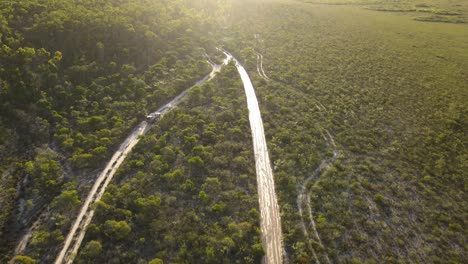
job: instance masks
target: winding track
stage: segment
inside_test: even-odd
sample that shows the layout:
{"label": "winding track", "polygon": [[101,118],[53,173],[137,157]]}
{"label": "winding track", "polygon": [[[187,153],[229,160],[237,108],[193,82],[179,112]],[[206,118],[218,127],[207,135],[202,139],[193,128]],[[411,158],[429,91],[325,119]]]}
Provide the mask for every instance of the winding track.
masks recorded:
{"label": "winding track", "polygon": [[246,95],[249,112],[249,119],[251,128],[253,143],[256,166],[257,183],[260,212],[261,212],[260,226],[262,234],[263,245],[266,251],[263,263],[272,264],[277,264],[282,263],[283,259],[282,252],[283,252],[281,223],[278,203],[275,188],[274,180],[265,138],[263,124],[257,99],[252,83],[244,67],[234,58],[229,53],[224,52],[228,58],[231,57],[235,61],[237,69],[241,77]]}
{"label": "winding track", "polygon": [[[305,236],[308,240],[308,245],[311,250],[315,260],[319,264],[321,263],[317,254],[311,243],[309,232],[304,220],[304,211],[303,206],[305,205],[307,210],[311,231],[313,235],[313,239],[323,248],[325,248],[323,244],[316,228],[316,224],[313,217],[313,213],[311,205],[311,201],[310,192],[307,191],[307,186],[309,182],[319,177],[321,173],[325,173],[338,155],[337,147],[333,137],[328,130],[325,129],[325,135],[322,131],[322,135],[328,147],[332,149],[333,155],[331,159],[324,158],[319,165],[313,172],[303,183],[300,188],[299,194],[296,201],[301,221],[302,230]],[[257,72],[265,81],[272,81],[272,79],[267,76],[263,68],[263,55],[252,48],[257,57]],[[323,118],[323,111],[326,112],[327,110],[324,105],[317,101],[316,106]],[[323,252],[326,263],[330,264],[331,262],[327,253]],[[255,39],[260,40],[259,34],[255,34]]]}
{"label": "winding track", "polygon": [[[310,198],[311,191],[307,191],[307,186],[311,180],[315,180],[320,177],[320,174],[326,172],[330,166],[333,162],[338,156],[339,152],[337,151],[337,147],[333,137],[328,130],[324,129],[326,136],[322,131],[322,135],[328,147],[332,149],[333,155],[329,161],[327,158],[322,159],[320,164],[309,177],[305,180],[300,189],[300,192],[297,198],[297,205],[301,221],[301,225],[303,232],[305,236],[308,240],[308,245],[315,259],[316,263],[321,264],[315,250],[312,245],[310,235],[307,228],[304,220],[303,205],[305,203],[307,209],[309,221],[313,236],[313,239],[319,244],[321,248],[325,248],[321,240],[317,230],[315,221],[313,215],[311,204],[311,196]],[[318,103],[315,107],[320,111],[325,108],[322,104]],[[324,252],[324,257],[327,263],[331,264],[328,254]]]}
{"label": "winding track", "polygon": [[[144,135],[153,126],[144,121],[138,125],[119,147],[95,182],[84,203],[79,213],[66,238],[62,249],[56,259],[54,264],[60,264],[65,263],[69,264],[73,262],[73,258],[77,253],[79,249],[86,232],[87,227],[91,221],[95,211],[89,206],[100,199],[104,193],[107,186],[112,179],[115,173],[127,156],[140,139],[139,135]],[[216,74],[221,69],[222,65],[217,65],[208,60],[212,67],[211,73],[206,76],[191,87],[185,90],[171,101],[157,110],[155,113],[158,112],[163,115],[179,104],[187,95],[189,90],[193,87],[202,85],[206,82],[210,81]],[[226,64],[228,60],[225,60],[224,64]]]}
{"label": "winding track", "polygon": [[254,50],[252,50],[256,53],[257,57],[257,71],[260,76],[267,81],[271,81],[272,80],[268,77],[264,71],[263,66],[263,55],[260,53]]}

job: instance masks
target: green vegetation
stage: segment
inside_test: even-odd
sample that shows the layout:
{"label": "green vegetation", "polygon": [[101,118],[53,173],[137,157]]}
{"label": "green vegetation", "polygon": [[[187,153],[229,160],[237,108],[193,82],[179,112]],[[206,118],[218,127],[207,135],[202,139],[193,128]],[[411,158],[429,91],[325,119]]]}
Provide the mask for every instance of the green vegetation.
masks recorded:
{"label": "green vegetation", "polygon": [[303,0],[304,2],[316,4],[341,5],[355,5],[367,8],[371,10],[386,12],[391,12],[409,15],[414,19],[420,21],[454,23],[468,23],[468,2],[464,1],[436,0],[415,0],[399,1],[377,0]]}
{"label": "green vegetation", "polygon": [[[467,80],[468,64],[467,26],[427,23],[408,20],[392,13],[385,14],[344,5],[317,5],[278,1],[267,4],[240,0],[233,13],[231,34],[239,37],[226,40],[229,47],[236,47],[252,75],[256,74],[256,57],[251,48],[263,53],[265,70],[272,82],[257,77],[254,83],[259,98],[273,164],[282,215],[285,245],[291,263],[309,263],[315,261],[313,250],[321,262],[326,262],[327,255],[332,263],[377,263],[414,261],[424,263],[463,263],[467,256],[465,222],[467,217],[466,174],[468,161],[466,152],[468,100]],[[334,137],[339,155],[330,168],[324,170],[307,185],[313,216],[323,247],[312,233],[307,238],[302,231],[296,201],[302,184],[323,160],[330,160],[331,148],[324,139],[327,129]],[[304,220],[310,226],[308,217]]]}
{"label": "green vegetation", "polygon": [[[234,65],[230,65],[210,83],[192,89],[187,100],[175,110],[165,115],[134,150],[101,201],[96,204],[96,214],[85,240],[90,240],[77,256],[76,263],[145,263],[151,259],[151,263],[178,263],[259,263],[263,254],[258,223],[259,219],[254,161],[246,104],[241,81]],[[96,243],[102,244],[102,253],[93,254],[100,250]]]}
{"label": "green vegetation", "polygon": [[34,264],[38,262],[33,259],[27,256],[15,256],[13,260],[13,263],[16,264]]}
{"label": "green vegetation", "polygon": [[[90,186],[123,139],[144,116],[170,100],[210,71],[203,52],[219,63],[221,56],[214,48],[223,45],[240,60],[251,76],[260,104],[280,206],[285,250],[289,263],[465,263],[467,258],[467,242],[468,100],[468,4],[461,0],[419,0],[397,1],[371,0],[235,0],[100,0],[73,0],[65,1],[26,0],[0,2],[0,209],[0,263],[51,263],[56,256]],[[261,239],[253,153],[244,92],[234,65],[224,66],[220,74],[204,86],[192,88],[182,104],[162,117],[127,157],[100,201],[92,205],[97,210],[74,262],[83,263],[260,263],[263,253]],[[32,232],[25,249],[13,255],[18,240],[31,228]],[[257,74],[257,52],[262,53],[264,69],[270,80]],[[298,198],[302,191],[303,216],[299,215]]]}
{"label": "green vegetation", "polygon": [[[208,66],[203,57],[202,47],[213,48],[212,39],[207,35],[216,33],[216,12],[221,9],[216,1],[204,6],[201,1],[147,1],[143,0],[113,1],[68,1],[28,0],[24,1],[1,1],[0,6],[0,170],[2,176],[0,180],[0,257],[0,262],[5,262],[19,235],[19,231],[32,224],[43,209],[65,190],[46,217],[47,223],[40,225],[36,231],[51,233],[60,230],[60,236],[65,234],[79,206],[76,195],[84,195],[90,182],[115,148],[147,111],[153,111],[186,88],[209,71]],[[55,255],[42,253],[42,249],[27,249],[34,257]],[[66,184],[73,181],[78,182],[77,186],[69,190]]]}

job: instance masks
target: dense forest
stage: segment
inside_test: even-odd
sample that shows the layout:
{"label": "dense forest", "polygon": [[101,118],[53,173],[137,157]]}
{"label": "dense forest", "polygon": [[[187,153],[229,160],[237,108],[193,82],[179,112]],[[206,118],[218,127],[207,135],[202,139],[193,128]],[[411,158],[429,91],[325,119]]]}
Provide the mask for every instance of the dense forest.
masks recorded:
{"label": "dense forest", "polygon": [[[97,175],[123,140],[145,116],[193,85],[211,70],[206,56],[219,63],[223,57],[216,47],[223,47],[233,53],[246,68],[254,84],[262,114],[281,212],[285,263],[465,263],[468,258],[467,250],[468,92],[468,6],[464,1],[294,0],[26,0],[0,2],[0,263],[52,263]],[[126,159],[100,201],[92,205],[96,211],[74,263],[260,263],[264,252],[260,227],[254,156],[245,97],[240,79],[234,64],[230,63],[211,81],[199,87],[193,87],[181,105],[164,115],[141,140]]]}

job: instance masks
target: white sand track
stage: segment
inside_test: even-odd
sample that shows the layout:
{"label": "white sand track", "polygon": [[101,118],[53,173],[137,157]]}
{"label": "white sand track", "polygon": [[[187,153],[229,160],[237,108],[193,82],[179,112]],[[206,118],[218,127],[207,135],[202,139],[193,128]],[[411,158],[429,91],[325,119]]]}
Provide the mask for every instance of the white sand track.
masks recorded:
{"label": "white sand track", "polygon": [[[105,168],[96,180],[92,188],[84,202],[77,217],[70,230],[66,238],[62,249],[56,259],[54,264],[72,263],[74,257],[78,251],[85,235],[87,227],[90,223],[94,214],[94,210],[90,207],[94,202],[99,201],[104,193],[106,188],[112,179],[115,173],[126,157],[140,140],[139,136],[145,134],[153,126],[144,121],[139,124],[125,140],[114,154],[111,159],[107,164]],[[173,109],[176,106],[187,96],[189,90],[193,87],[200,86],[214,78],[217,72],[221,69],[222,65],[217,65],[208,60],[212,67],[211,73],[206,76],[195,84],[195,85],[185,90],[171,101],[157,110],[162,115]]]}
{"label": "white sand track", "polygon": [[[257,99],[252,83],[246,71],[240,63],[235,58],[231,58],[236,62],[236,67],[241,77],[245,91],[249,113],[249,119],[251,128],[253,143],[256,166],[257,183],[260,213],[261,213],[260,226],[262,234],[263,245],[266,252],[263,262],[270,264],[278,264],[283,262],[283,246],[281,222],[278,202],[275,190],[274,180],[265,137],[263,124]],[[231,56],[228,52],[224,53],[229,57]]]}

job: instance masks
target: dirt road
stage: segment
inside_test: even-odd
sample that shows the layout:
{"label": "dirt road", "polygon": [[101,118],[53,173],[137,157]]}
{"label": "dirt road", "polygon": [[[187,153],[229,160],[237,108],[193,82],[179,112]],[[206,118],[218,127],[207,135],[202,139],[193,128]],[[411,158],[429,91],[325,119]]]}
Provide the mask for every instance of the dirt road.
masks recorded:
{"label": "dirt road", "polygon": [[[93,203],[100,200],[105,191],[106,188],[112,179],[116,171],[133,148],[140,140],[139,136],[144,134],[153,126],[145,121],[142,121],[131,133],[120,146],[97,179],[84,202],[82,207],[66,238],[62,249],[56,259],[54,264],[72,263],[74,257],[77,253],[79,249],[86,232],[86,228],[90,223],[94,214],[94,210],[90,208]],[[217,72],[221,69],[222,65],[217,65],[209,61],[212,67],[211,73],[206,76],[191,87],[180,94],[171,101],[157,110],[155,113],[157,112],[163,115],[179,104],[187,95],[189,90],[195,86],[200,86],[214,78]]]}
{"label": "dirt road", "polygon": [[[240,63],[234,58],[233,58],[243,83],[247,99],[247,103],[249,111],[249,119],[251,128],[256,166],[257,182],[259,204],[261,215],[260,224],[262,235],[263,245],[266,252],[263,263],[274,264],[283,263],[282,255],[283,251],[281,222],[275,187],[274,180],[265,138],[263,124],[258,103],[254,89],[250,79],[246,71]],[[225,53],[229,58],[231,54]]]}

